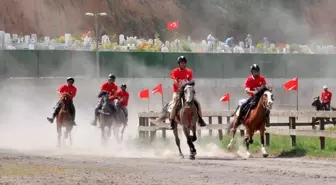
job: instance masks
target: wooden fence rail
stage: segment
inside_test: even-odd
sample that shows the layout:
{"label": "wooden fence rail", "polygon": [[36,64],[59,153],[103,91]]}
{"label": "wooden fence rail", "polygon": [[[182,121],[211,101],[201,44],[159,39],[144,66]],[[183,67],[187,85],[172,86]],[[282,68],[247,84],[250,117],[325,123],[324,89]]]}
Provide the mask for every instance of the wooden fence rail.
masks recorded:
{"label": "wooden fence rail", "polygon": [[[336,118],[336,112],[322,111],[297,111],[279,110],[275,110],[277,111],[272,111],[270,117],[272,118],[287,117],[289,122],[278,122],[274,123],[269,121],[266,124],[266,134],[265,132],[266,145],[269,146],[270,142],[271,134],[282,135],[287,135],[291,137],[291,144],[294,148],[296,145],[296,136],[313,136],[320,138],[320,148],[323,149],[325,148],[325,137],[336,138],[336,132],[330,131],[325,131],[325,125],[332,123],[325,120],[331,118]],[[203,116],[208,122],[207,127],[197,127],[197,132],[199,139],[202,134],[202,130],[208,130],[209,136],[213,136],[214,130],[218,130],[218,137],[221,141],[229,125],[230,121],[230,115],[234,112],[226,110],[223,111],[204,111]],[[163,125],[153,125],[150,120],[155,119],[159,116],[160,112],[142,112],[138,114],[139,120],[139,125],[138,129],[140,138],[154,140],[157,136],[157,131],[162,131],[162,138],[166,140],[166,132],[169,128],[168,129],[169,124]],[[319,123],[319,130],[299,130],[295,128],[298,126],[311,126],[313,122],[297,122],[297,118],[303,118],[314,118],[315,121]],[[244,131],[243,127],[239,127],[241,135],[244,135]],[[217,117],[217,124],[212,124]],[[287,129],[277,128],[273,127],[287,127]],[[227,118],[224,124],[223,122],[223,118]]]}

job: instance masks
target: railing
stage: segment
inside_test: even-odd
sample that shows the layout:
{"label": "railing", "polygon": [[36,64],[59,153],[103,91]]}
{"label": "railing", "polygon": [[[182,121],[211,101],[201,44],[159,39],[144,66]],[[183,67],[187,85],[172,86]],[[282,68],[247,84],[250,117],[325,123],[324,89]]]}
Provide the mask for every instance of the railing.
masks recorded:
{"label": "railing", "polygon": [[[323,149],[325,148],[325,138],[328,137],[332,138],[336,138],[336,132],[330,131],[325,131],[325,125],[333,123],[328,122],[324,119],[336,118],[336,112],[308,111],[295,111],[281,110],[271,111],[271,119],[275,117],[287,117],[289,122],[279,122],[275,123],[268,121],[266,123],[266,130],[265,134],[266,144],[269,147],[270,143],[271,134],[282,135],[287,135],[291,137],[291,142],[292,146],[296,146],[296,136],[306,136],[319,137],[320,141],[320,148]],[[205,111],[202,116],[208,119],[208,123],[206,127],[197,127],[197,134],[200,139],[203,130],[207,130],[209,132],[209,136],[213,136],[213,131],[216,130],[218,131],[218,136],[219,140],[222,140],[228,126],[230,122],[230,116],[232,113],[232,111]],[[139,120],[139,125],[138,129],[139,133],[139,137],[142,139],[149,139],[152,141],[157,138],[157,131],[162,131],[162,138],[166,139],[168,126],[156,126],[151,123],[149,119],[154,119],[158,117],[160,113],[156,112],[143,112],[138,114]],[[319,122],[319,130],[299,130],[295,128],[298,126],[311,126],[314,124],[311,122],[297,122],[297,118],[301,118],[303,117],[314,118],[315,122]],[[241,127],[239,128],[241,135],[244,135],[244,129]],[[273,128],[271,127],[287,127],[287,129]],[[217,118],[217,124],[213,124],[214,118]],[[223,125],[223,117],[227,121]]]}

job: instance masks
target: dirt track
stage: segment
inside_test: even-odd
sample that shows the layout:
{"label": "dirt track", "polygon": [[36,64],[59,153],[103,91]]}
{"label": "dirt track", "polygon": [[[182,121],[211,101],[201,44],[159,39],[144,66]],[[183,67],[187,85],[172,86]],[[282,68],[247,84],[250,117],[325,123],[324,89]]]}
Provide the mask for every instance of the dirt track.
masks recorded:
{"label": "dirt track", "polygon": [[288,185],[293,184],[335,184],[336,176],[336,163],[332,161],[317,161],[302,159],[252,158],[254,159],[245,160],[234,158],[210,158],[198,156],[198,159],[194,161],[177,159],[172,158],[168,159],[138,158],[110,158],[104,157],[76,155],[58,156],[30,156],[14,152],[6,151],[0,151],[0,184],[119,184],[123,185],[130,184],[141,184],[145,185],[154,184],[165,184],[169,185],[174,184],[240,184],[284,184]]}

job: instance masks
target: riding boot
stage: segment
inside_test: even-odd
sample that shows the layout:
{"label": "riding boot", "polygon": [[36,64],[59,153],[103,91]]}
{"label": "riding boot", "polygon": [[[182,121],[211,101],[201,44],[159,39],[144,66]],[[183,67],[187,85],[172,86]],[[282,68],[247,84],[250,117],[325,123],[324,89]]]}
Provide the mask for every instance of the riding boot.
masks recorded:
{"label": "riding boot", "polygon": [[49,117],[47,117],[47,119],[50,123],[54,123],[53,122],[57,115],[61,107],[60,108],[60,104],[56,104],[55,109],[54,107],[54,111],[51,118]]}
{"label": "riding boot", "polygon": [[198,117],[198,122],[199,126],[203,127],[207,125],[206,124],[202,117],[201,107],[200,106],[199,102],[195,101],[195,105],[197,109]]}

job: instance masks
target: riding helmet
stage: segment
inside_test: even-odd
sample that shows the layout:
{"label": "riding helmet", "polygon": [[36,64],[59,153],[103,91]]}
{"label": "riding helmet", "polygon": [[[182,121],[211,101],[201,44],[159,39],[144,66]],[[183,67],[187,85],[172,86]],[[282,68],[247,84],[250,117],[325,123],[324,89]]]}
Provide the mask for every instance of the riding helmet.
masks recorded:
{"label": "riding helmet", "polygon": [[121,88],[125,88],[126,89],[127,88],[126,84],[121,84]]}
{"label": "riding helmet", "polygon": [[74,78],[72,77],[68,77],[67,80],[67,82],[71,81],[75,82]]}
{"label": "riding helmet", "polygon": [[187,63],[187,61],[186,57],[182,56],[179,56],[177,60],[178,64],[182,61],[185,61],[183,62]]}
{"label": "riding helmet", "polygon": [[260,68],[257,64],[253,64],[251,67],[251,73],[253,71],[260,72]]}
{"label": "riding helmet", "polygon": [[112,80],[115,80],[116,79],[115,75],[111,74],[109,74],[108,78]]}

